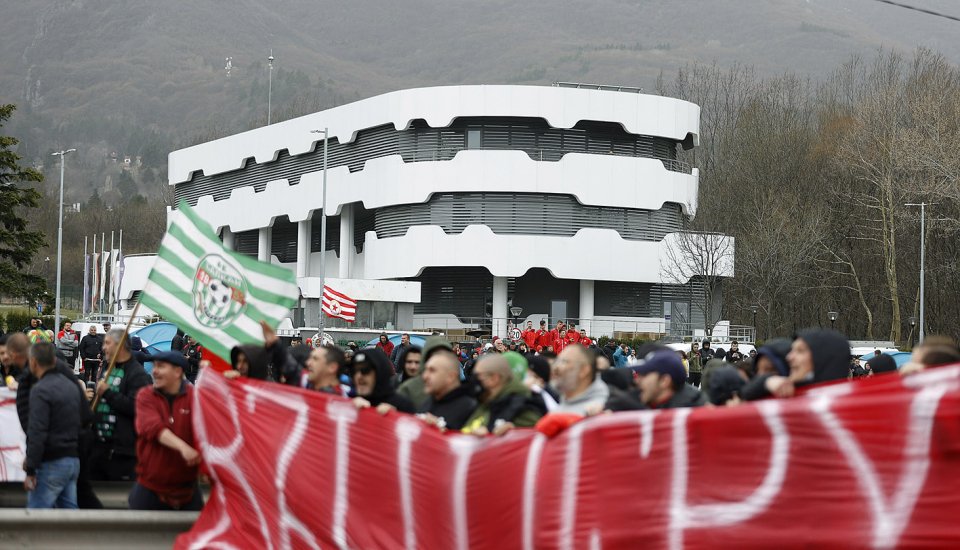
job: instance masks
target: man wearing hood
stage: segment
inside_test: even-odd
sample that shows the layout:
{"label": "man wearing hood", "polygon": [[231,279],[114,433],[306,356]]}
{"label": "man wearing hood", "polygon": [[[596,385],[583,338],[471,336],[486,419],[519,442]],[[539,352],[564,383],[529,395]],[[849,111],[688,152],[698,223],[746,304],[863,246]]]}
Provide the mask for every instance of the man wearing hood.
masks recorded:
{"label": "man wearing hood", "polygon": [[420,370],[422,351],[420,347],[415,346],[411,346],[400,356],[399,363],[400,372],[394,378],[393,383],[395,387],[398,387],[408,380],[418,376]]}
{"label": "man wearing hood", "polygon": [[[403,396],[396,394],[393,385],[394,369],[390,361],[382,351],[376,348],[358,351],[353,360],[353,379],[357,397],[352,400],[358,408],[376,407],[381,412],[393,409],[406,413],[411,413],[415,411],[413,404]],[[402,353],[408,355],[409,349]]]}
{"label": "man wearing hood", "polygon": [[700,350],[701,365],[706,366],[708,361],[714,358],[714,351],[711,347],[711,343],[709,339],[703,339]]}
{"label": "man wearing hood", "polygon": [[478,405],[472,394],[472,385],[461,383],[459,362],[447,343],[447,348],[432,351],[427,357],[422,375],[423,388],[428,397],[420,409],[425,421],[442,429],[460,430]]}
{"label": "man wearing hood", "polygon": [[789,375],[767,375],[755,377],[742,391],[742,397],[748,401],[772,396],[781,397],[792,397],[796,392],[796,388],[811,384],[846,379],[849,373],[849,360],[850,350],[849,343],[845,337],[836,331],[825,329],[811,329],[803,332],[793,341],[787,360],[789,367]]}
{"label": "man wearing hood", "polygon": [[533,427],[546,411],[542,398],[532,398],[531,391],[516,377],[506,356],[493,354],[482,357],[475,368],[475,376],[483,390],[480,396],[479,404],[462,429],[463,433],[471,433],[475,435],[486,435],[490,433],[500,435],[515,427]]}
{"label": "man wearing hood", "polygon": [[[223,373],[227,378],[233,379],[241,376],[259,380],[272,380],[269,367],[273,366],[274,376],[278,379],[299,380],[299,366],[295,360],[291,360],[285,346],[281,342],[274,329],[262,320],[260,324],[264,337],[264,346],[246,345],[235,346],[231,351],[231,363],[234,370]],[[184,356],[187,353],[185,347]]]}
{"label": "man wearing hood", "polygon": [[791,339],[783,338],[775,338],[766,342],[762,347],[758,349],[754,359],[755,369],[758,375],[767,375],[776,374],[782,376],[789,376],[789,369],[786,359],[792,345]]}
{"label": "man wearing hood", "polygon": [[403,382],[397,389],[397,393],[410,401],[419,410],[427,400],[427,395],[424,388],[424,381],[422,377],[426,362],[433,353],[445,349],[453,353],[451,344],[441,337],[431,336],[426,341],[422,350],[420,368],[418,375]]}

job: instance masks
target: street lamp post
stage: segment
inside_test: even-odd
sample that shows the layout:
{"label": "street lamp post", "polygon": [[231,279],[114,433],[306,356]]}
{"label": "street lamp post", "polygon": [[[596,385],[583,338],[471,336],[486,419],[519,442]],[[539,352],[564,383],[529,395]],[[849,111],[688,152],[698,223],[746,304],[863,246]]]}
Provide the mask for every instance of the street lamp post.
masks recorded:
{"label": "street lamp post", "polygon": [[268,82],[268,120],[267,125],[271,125],[272,105],[272,79],[273,63],[275,59],[271,50],[270,54],[268,57],[268,65],[269,69]]}
{"label": "street lamp post", "polygon": [[838,317],[838,312],[834,311],[829,311],[828,313],[828,317],[831,323],[831,329],[835,328],[834,327],[835,322]]}
{"label": "street lamp post", "polygon": [[[324,137],[323,156],[322,197],[321,210],[320,262],[320,273],[321,305],[319,313],[318,328],[317,336],[322,340],[325,321],[322,309],[322,301],[323,291],[325,287],[325,264],[326,242],[326,224],[327,212],[326,212],[328,152],[328,127],[321,130],[312,130],[311,133],[322,133]],[[346,251],[341,251],[341,255],[346,254]]]}
{"label": "street lamp post", "polygon": [[757,339],[757,319],[758,306],[754,304],[751,308],[753,318],[754,336],[754,341],[758,340]]}
{"label": "street lamp post", "polygon": [[910,335],[910,344],[911,350],[913,347],[914,329],[916,325],[916,317],[911,316],[909,319],[909,324],[911,328]]}
{"label": "street lamp post", "polygon": [[925,334],[924,320],[925,318],[924,290],[925,276],[925,207],[932,204],[930,203],[920,202],[922,203],[906,203],[905,206],[919,206],[921,210],[920,245],[920,262],[919,315],[919,328],[918,343],[922,344]]}
{"label": "street lamp post", "polygon": [[57,251],[56,295],[55,298],[55,334],[60,328],[61,278],[62,266],[62,244],[63,222],[63,202],[64,180],[64,160],[65,155],[76,151],[75,147],[67,150],[62,150],[52,153],[52,156],[60,156],[60,182],[59,197]]}
{"label": "street lamp post", "polygon": [[520,314],[521,316],[523,309],[520,307],[514,306],[509,308],[510,313],[514,320],[514,326],[519,326],[520,318]]}

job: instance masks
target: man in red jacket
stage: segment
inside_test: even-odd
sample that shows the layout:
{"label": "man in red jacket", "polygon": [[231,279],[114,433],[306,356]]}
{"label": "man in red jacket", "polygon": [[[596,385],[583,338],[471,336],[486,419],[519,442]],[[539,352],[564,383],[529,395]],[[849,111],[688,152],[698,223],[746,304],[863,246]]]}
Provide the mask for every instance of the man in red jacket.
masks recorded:
{"label": "man in red jacket", "polygon": [[547,328],[546,320],[541,320],[539,330],[537,331],[536,348],[542,348],[544,351],[549,346],[553,345],[551,333]]}
{"label": "man in red jacket", "polygon": [[137,464],[137,480],[127,500],[131,510],[179,510],[200,511],[203,506],[203,497],[198,485],[198,468],[201,458],[195,447],[191,417],[193,386],[183,378],[188,362],[180,353],[171,351],[153,355],[153,385],[141,389],[136,398]]}
{"label": "man in red jacket", "polygon": [[573,323],[571,323],[565,334],[566,338],[568,344],[576,343],[580,344],[580,333],[576,329],[576,325]]}
{"label": "man in red jacket", "polygon": [[521,336],[522,340],[526,343],[528,348],[532,350],[536,348],[537,342],[538,332],[533,328],[532,321],[527,321],[526,327],[523,331]]}
{"label": "man in red jacket", "polygon": [[553,352],[559,355],[559,354],[568,343],[566,336],[566,324],[562,321],[558,321],[555,329],[552,330],[550,334],[552,340]]}

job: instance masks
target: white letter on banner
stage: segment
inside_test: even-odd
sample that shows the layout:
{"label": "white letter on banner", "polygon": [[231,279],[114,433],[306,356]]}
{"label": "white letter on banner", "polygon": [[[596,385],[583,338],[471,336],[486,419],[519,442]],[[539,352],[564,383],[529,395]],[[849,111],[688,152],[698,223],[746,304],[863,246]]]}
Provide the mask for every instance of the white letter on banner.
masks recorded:
{"label": "white letter on banner", "polygon": [[295,531],[310,548],[319,550],[319,546],[310,530],[288,507],[285,491],[287,483],[287,477],[290,466],[306,434],[309,422],[309,407],[300,396],[280,395],[267,391],[255,386],[247,386],[248,396],[248,407],[253,408],[254,396],[267,400],[279,406],[293,411],[296,415],[294,424],[278,457],[276,473],[274,482],[277,492],[278,512],[280,520],[280,548],[286,549],[291,547],[291,530]]}
{"label": "white letter on banner", "polygon": [[349,425],[355,422],[357,418],[357,410],[351,402],[345,402],[337,400],[329,400],[327,407],[327,414],[336,424],[335,490],[334,495],[333,520],[331,535],[340,550],[348,549],[345,530],[346,515],[348,510],[349,445],[350,441]]}
{"label": "white letter on banner", "polygon": [[582,436],[586,422],[578,422],[568,430],[569,438],[567,445],[562,486],[562,501],[561,522],[559,533],[558,547],[564,550],[569,550],[573,548],[573,544],[576,510],[576,494],[579,482]]}
{"label": "white letter on banner", "polygon": [[[195,425],[200,448],[214,484],[221,484],[217,470],[221,467],[239,482],[257,518],[261,535],[267,550],[272,550],[273,546],[266,520],[261,509],[259,501],[242,471],[236,456],[244,442],[240,425],[240,415],[226,380],[217,374],[206,377],[206,382],[199,386],[194,393],[193,407],[195,412]],[[206,395],[215,391],[223,394],[223,401],[228,411],[228,417],[233,426],[235,433],[234,439],[225,447],[214,446],[210,444],[205,420],[204,407],[200,400],[214,400],[213,396]],[[196,541],[191,545],[191,549],[209,548],[213,539],[228,530],[232,521],[227,513],[226,498],[224,490],[216,491],[221,503],[222,514],[213,528],[203,533],[198,533]]]}
{"label": "white letter on banner", "polygon": [[760,485],[752,494],[742,501],[710,504],[688,505],[687,500],[688,478],[688,451],[686,421],[692,409],[674,409],[673,428],[673,441],[674,475],[672,480],[669,537],[669,545],[672,550],[683,549],[683,531],[690,527],[725,526],[743,522],[765,511],[782,489],[789,460],[789,434],[780,416],[780,405],[775,399],[757,403],[757,408],[772,437],[771,448],[766,474]]}
{"label": "white letter on banner", "polygon": [[888,501],[884,493],[873,462],[863,451],[851,432],[844,427],[830,408],[835,397],[850,393],[852,389],[849,384],[828,387],[816,391],[811,400],[811,408],[839,447],[856,478],[869,504],[873,521],[873,535],[872,546],[876,548],[892,548],[896,546],[911,515],[926,479],[930,461],[929,447],[935,415],[940,399],[951,388],[950,384],[939,383],[923,389],[914,396],[910,407],[908,431],[903,454],[905,461],[892,501]]}
{"label": "white letter on banner", "polygon": [[398,450],[398,475],[400,486],[402,512],[404,529],[405,547],[409,550],[416,550],[417,546],[411,478],[411,447],[413,442],[419,438],[422,429],[420,421],[405,418],[398,421],[395,428],[395,432],[399,443]]}
{"label": "white letter on banner", "polygon": [[456,458],[455,469],[452,486],[453,514],[457,550],[466,550],[469,546],[469,527],[467,519],[467,506],[466,502],[467,482],[470,461],[478,439],[472,436],[454,436],[449,439],[449,445]]}
{"label": "white letter on banner", "polygon": [[522,540],[524,550],[534,550],[534,503],[537,477],[543,448],[547,439],[542,433],[536,432],[530,443],[525,467],[523,495]]}
{"label": "white letter on banner", "polygon": [[659,411],[657,410],[639,412],[639,419],[641,426],[641,437],[640,456],[645,459],[648,457],[652,447],[654,422]]}

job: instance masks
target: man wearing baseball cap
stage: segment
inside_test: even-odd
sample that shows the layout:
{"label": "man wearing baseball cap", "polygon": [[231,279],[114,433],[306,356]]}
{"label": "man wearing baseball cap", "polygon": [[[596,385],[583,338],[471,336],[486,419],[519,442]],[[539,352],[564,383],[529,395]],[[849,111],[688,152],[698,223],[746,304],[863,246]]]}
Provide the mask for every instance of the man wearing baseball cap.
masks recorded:
{"label": "man wearing baseball cap", "polygon": [[671,350],[657,350],[646,355],[642,363],[632,368],[635,374],[635,382],[639,389],[640,400],[648,408],[672,408],[697,407],[705,404],[706,400],[702,393],[685,382],[687,376],[681,360],[678,354]]}
{"label": "man wearing baseball cap", "polygon": [[137,464],[137,481],[128,498],[129,508],[135,510],[182,510],[199,511],[203,506],[203,497],[198,485],[198,468],[201,458],[195,447],[191,416],[194,387],[185,380],[184,373],[187,367],[187,360],[180,352],[168,351],[153,356],[153,385],[141,389],[136,398]]}
{"label": "man wearing baseball cap", "polygon": [[[691,386],[685,383],[686,373],[679,355],[671,349],[657,349],[645,355],[639,364],[630,367],[634,375],[634,383],[638,389],[637,396],[643,408],[657,409],[695,407],[704,405],[706,400],[703,394]],[[632,407],[625,407],[618,410],[628,409]]]}

